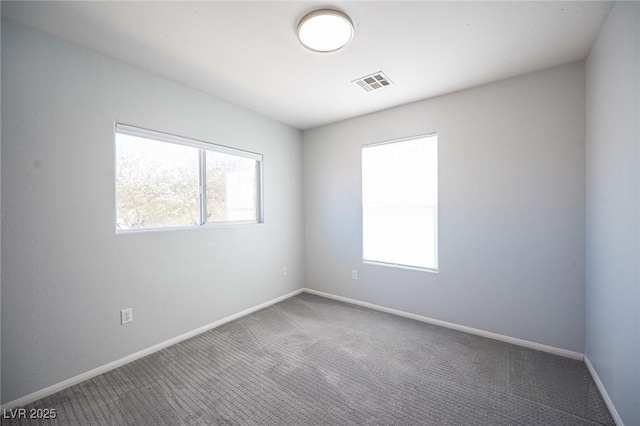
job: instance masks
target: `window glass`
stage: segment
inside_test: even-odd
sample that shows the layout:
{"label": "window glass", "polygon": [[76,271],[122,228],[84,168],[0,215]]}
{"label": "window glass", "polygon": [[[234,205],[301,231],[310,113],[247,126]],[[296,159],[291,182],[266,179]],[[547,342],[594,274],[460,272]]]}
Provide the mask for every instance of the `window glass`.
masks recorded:
{"label": "window glass", "polygon": [[142,229],[196,226],[219,223],[240,222],[261,222],[261,172],[262,155],[125,125],[116,124],[116,226],[117,232]]}
{"label": "window glass", "polygon": [[406,140],[362,147],[363,242],[363,259],[367,261],[399,266],[413,267],[437,270],[437,203],[438,199],[437,136],[428,136]]}
{"label": "window glass", "polygon": [[196,148],[151,140],[135,136],[118,134],[116,147],[117,227],[122,230],[127,229],[186,226],[195,225],[199,222],[199,176],[198,172],[199,154]]}
{"label": "window glass", "polygon": [[206,151],[206,166],[207,222],[257,220],[257,164],[255,160],[212,151]]}

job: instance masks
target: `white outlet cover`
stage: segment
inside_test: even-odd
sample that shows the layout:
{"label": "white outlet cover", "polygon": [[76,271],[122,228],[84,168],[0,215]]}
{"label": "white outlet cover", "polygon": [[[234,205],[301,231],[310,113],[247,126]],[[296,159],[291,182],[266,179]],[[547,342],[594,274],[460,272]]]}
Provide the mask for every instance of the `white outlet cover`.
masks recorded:
{"label": "white outlet cover", "polygon": [[123,325],[129,323],[133,321],[132,314],[132,308],[126,308],[128,309],[121,310],[121,325]]}

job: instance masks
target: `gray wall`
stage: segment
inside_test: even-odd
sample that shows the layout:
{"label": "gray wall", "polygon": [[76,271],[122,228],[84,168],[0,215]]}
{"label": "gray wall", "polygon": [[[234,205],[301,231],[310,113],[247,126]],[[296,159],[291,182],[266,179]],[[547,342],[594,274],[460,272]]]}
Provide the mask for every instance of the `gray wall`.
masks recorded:
{"label": "gray wall", "polygon": [[587,262],[586,285],[586,355],[594,367],[625,425],[640,425],[640,177],[640,5],[636,2],[616,2],[587,60]]}
{"label": "gray wall", "polygon": [[[7,402],[302,287],[302,133],[238,107],[8,21],[2,21],[2,308],[2,402]],[[121,122],[264,153],[265,223],[261,225],[115,235],[113,121]],[[133,307],[133,324],[119,326],[119,309]],[[282,266],[288,266],[289,276],[282,277]]]}
{"label": "gray wall", "polygon": [[[585,86],[584,63],[579,62],[325,126],[304,132],[305,222],[305,285],[317,290],[522,339],[579,352],[584,351],[585,137]],[[361,145],[430,132],[439,133],[439,274],[361,264]],[[351,280],[351,269],[359,269],[359,280]]]}

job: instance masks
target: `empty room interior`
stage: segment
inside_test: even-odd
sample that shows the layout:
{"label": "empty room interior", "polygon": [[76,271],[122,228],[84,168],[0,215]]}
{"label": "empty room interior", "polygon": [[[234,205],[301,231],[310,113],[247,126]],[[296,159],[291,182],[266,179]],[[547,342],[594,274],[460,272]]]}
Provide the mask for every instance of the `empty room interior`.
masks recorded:
{"label": "empty room interior", "polygon": [[449,425],[640,425],[640,1],[442,2],[191,1],[168,2],[1,2],[1,130],[0,395],[3,425],[340,425],[344,424]]}

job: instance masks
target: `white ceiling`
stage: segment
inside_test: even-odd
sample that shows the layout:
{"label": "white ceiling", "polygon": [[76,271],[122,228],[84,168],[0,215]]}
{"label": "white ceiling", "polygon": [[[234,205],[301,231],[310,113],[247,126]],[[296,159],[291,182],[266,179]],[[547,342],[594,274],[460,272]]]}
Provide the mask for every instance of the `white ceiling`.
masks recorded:
{"label": "white ceiling", "polygon": [[[305,129],[387,108],[582,59],[586,56],[613,2],[391,2],[193,2],[2,2],[3,15],[53,35],[224,99],[299,129]],[[305,49],[297,40],[295,30],[298,20],[309,11],[328,6],[345,11],[354,22],[356,32],[352,43],[336,53],[318,54]],[[393,86],[367,93],[351,82],[355,79],[381,70],[394,82]]]}

